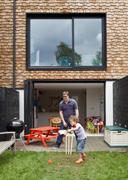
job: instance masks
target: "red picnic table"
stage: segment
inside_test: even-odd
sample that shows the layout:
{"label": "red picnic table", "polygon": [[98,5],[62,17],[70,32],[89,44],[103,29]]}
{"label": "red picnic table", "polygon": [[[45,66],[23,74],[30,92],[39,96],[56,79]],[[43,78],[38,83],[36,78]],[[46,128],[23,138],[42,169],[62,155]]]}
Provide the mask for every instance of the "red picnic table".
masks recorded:
{"label": "red picnic table", "polygon": [[30,142],[30,140],[41,140],[43,145],[45,146],[43,147],[48,147],[47,143],[46,142],[47,140],[51,140],[52,138],[56,138],[58,135],[58,130],[61,128],[57,127],[48,126],[44,126],[42,127],[34,128],[30,128],[30,134],[25,135],[25,137],[27,140],[26,144],[29,144]]}

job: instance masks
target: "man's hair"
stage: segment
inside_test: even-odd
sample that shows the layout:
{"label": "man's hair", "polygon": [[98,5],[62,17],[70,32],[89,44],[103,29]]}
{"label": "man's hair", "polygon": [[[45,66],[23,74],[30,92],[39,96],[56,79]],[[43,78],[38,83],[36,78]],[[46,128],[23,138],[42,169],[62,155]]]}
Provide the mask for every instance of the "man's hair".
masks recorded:
{"label": "man's hair", "polygon": [[69,96],[69,92],[67,91],[63,91],[63,96],[66,96],[64,95]]}
{"label": "man's hair", "polygon": [[71,121],[78,123],[79,121],[79,120],[76,116],[72,115],[71,115],[69,119],[69,122],[73,122]]}

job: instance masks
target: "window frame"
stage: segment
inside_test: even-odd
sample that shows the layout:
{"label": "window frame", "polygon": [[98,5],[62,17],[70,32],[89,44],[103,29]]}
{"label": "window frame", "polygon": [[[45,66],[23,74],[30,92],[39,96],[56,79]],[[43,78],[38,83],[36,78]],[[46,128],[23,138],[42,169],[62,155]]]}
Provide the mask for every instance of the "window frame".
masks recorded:
{"label": "window frame", "polygon": [[[29,70],[40,70],[38,71],[47,70],[56,70],[60,71],[64,70],[69,71],[67,70],[74,71],[81,71],[85,70],[96,71],[101,71],[106,70],[107,63],[106,54],[107,50],[106,49],[106,14],[104,13],[83,13],[85,14],[73,13],[64,14],[56,13],[51,14],[47,13],[26,13],[26,69]],[[86,18],[91,19],[95,19],[100,18],[102,21],[102,58],[103,56],[102,66],[74,66],[70,67],[52,66],[31,66],[30,63],[30,28],[31,30],[30,24],[30,20],[33,19],[70,19],[72,20],[72,40],[72,48],[74,53],[74,20],[75,18],[86,19]]]}

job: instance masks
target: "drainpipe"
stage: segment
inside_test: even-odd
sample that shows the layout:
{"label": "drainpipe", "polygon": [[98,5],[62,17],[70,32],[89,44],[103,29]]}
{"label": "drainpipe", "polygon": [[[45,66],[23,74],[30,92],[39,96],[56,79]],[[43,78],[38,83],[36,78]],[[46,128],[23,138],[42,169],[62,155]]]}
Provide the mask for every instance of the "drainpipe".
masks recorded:
{"label": "drainpipe", "polygon": [[13,85],[12,83],[13,89],[15,89],[16,85],[16,0],[13,0]]}

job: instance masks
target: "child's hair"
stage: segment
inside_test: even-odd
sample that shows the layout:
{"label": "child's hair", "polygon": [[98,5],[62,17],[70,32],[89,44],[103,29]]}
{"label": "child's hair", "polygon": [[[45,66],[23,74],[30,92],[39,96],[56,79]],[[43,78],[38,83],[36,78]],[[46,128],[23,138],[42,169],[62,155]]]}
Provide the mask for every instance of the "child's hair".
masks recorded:
{"label": "child's hair", "polygon": [[76,116],[72,115],[71,115],[69,119],[69,122],[73,122],[71,121],[78,123],[79,121],[79,120]]}

